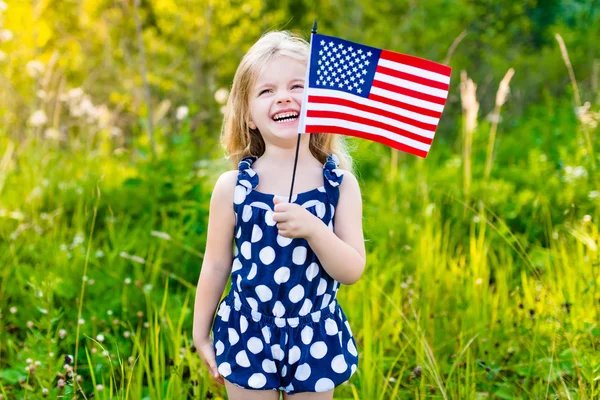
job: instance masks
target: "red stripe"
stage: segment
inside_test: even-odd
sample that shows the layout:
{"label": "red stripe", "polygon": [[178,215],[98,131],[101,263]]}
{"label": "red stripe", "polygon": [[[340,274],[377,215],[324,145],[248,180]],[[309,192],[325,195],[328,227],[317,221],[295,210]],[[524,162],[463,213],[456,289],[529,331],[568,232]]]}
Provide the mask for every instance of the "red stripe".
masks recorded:
{"label": "red stripe", "polygon": [[363,132],[335,126],[306,125],[306,133],[324,133],[339,134],[357,137],[375,141],[396,149],[405,152],[424,158],[426,158],[428,151],[417,149],[412,147],[384,137]]}
{"label": "red stripe", "polygon": [[431,124],[419,121],[406,117],[397,114],[389,111],[366,105],[349,100],[333,97],[317,96],[309,95],[308,99],[308,103],[319,104],[328,104],[344,106],[379,115],[405,123],[406,123],[419,128],[430,131],[435,132],[437,124]]}
{"label": "red stripe", "polygon": [[423,69],[432,72],[440,74],[447,76],[451,76],[451,67],[441,64],[428,60],[417,57],[407,55],[389,51],[387,50],[382,50],[380,58],[410,66]]}
{"label": "red stripe", "polygon": [[379,128],[414,140],[426,144],[430,145],[433,139],[425,137],[419,135],[394,126],[366,118],[340,112],[307,110],[307,117],[318,118],[338,119],[353,122],[364,125]]}
{"label": "red stripe", "polygon": [[449,84],[444,83],[414,75],[378,65],[375,72],[378,72],[401,79],[407,80],[416,83],[428,86],[434,88],[449,91]]}
{"label": "red stripe", "polygon": [[394,92],[422,100],[442,105],[445,105],[446,99],[416,91],[388,83],[376,80],[373,80],[372,86],[388,90]]}
{"label": "red stripe", "polygon": [[401,108],[428,116],[439,118],[441,118],[442,113],[437,111],[423,108],[396,100],[390,99],[389,98],[374,94],[369,94],[369,99],[375,101]]}

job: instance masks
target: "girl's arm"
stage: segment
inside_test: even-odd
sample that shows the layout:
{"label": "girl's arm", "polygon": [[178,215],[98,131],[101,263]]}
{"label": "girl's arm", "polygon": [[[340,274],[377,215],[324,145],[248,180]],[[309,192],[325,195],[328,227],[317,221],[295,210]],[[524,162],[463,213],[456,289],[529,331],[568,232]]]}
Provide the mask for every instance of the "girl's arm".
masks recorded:
{"label": "girl's arm", "polygon": [[195,344],[207,340],[210,336],[210,332],[216,308],[225,288],[231,269],[233,258],[233,239],[235,227],[235,215],[233,209],[233,195],[236,183],[238,171],[234,170],[223,173],[216,182],[215,187],[211,196],[206,248],[197,287],[194,309],[193,336]]}
{"label": "girl's arm", "polygon": [[364,270],[366,262],[366,256],[362,224],[362,203],[360,187],[355,176],[348,171],[344,171],[344,178],[340,186],[340,195],[334,218],[334,233],[318,218],[311,234],[306,238],[310,246],[329,275],[336,280],[345,285],[350,285],[358,281]]}

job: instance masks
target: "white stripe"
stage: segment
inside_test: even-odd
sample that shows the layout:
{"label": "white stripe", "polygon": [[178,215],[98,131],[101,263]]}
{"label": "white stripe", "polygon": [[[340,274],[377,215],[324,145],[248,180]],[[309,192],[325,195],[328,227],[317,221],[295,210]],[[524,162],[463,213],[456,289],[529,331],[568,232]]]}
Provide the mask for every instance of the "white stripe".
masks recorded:
{"label": "white stripe", "polygon": [[386,130],[371,126],[349,121],[339,119],[321,118],[313,118],[307,116],[306,121],[307,126],[315,125],[334,126],[368,133],[387,138],[393,141],[424,151],[429,151],[430,145],[425,143],[420,142]]}
{"label": "white stripe", "polygon": [[410,104],[423,108],[435,111],[442,112],[444,106],[439,104],[430,102],[412,97],[394,92],[384,89],[372,86],[371,90],[371,94],[375,94],[380,96]]}
{"label": "white stripe", "polygon": [[376,80],[384,82],[412,90],[444,99],[446,99],[449,91],[435,88],[407,80],[402,79],[389,75],[378,72],[376,72],[374,78]]}
{"label": "white stripe", "polygon": [[316,89],[310,87],[307,91],[309,95],[321,96],[338,98],[356,102],[368,106],[376,108],[409,118],[418,121],[438,126],[439,118],[424,115],[411,111],[405,110],[401,108],[369,99],[364,98],[353,94],[336,90]]}
{"label": "white stripe", "polygon": [[380,58],[378,64],[379,65],[392,69],[421,77],[433,80],[444,83],[449,84],[450,80],[449,76],[444,75],[415,67]]}
{"label": "white stripe", "polygon": [[334,104],[314,103],[309,103],[306,109],[311,110],[326,111],[343,112],[351,115],[365,118],[397,127],[412,133],[428,138],[433,138],[435,132],[433,132],[405,123],[380,115],[360,110],[350,107],[342,106]]}

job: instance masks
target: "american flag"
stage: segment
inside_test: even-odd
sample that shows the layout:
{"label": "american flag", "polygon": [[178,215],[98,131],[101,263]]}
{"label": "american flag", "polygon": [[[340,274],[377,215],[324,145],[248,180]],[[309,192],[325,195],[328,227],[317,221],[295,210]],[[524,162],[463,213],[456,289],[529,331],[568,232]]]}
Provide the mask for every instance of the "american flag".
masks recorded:
{"label": "american flag", "polygon": [[393,148],[425,158],[428,153],[448,95],[451,67],[416,57],[371,47],[335,37],[313,34],[311,40],[310,60],[307,75],[308,86],[304,91],[304,98],[299,125],[299,133],[331,133],[359,137],[382,143]]}

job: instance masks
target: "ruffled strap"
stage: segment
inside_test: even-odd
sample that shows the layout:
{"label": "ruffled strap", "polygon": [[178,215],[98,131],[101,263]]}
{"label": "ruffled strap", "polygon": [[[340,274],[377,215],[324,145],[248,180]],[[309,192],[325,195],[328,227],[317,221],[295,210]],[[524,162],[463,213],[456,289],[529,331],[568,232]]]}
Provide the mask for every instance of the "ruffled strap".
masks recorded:
{"label": "ruffled strap", "polygon": [[236,226],[237,224],[237,217],[239,210],[238,209],[243,205],[247,195],[258,185],[258,174],[250,167],[257,158],[258,157],[250,155],[241,159],[238,165],[238,174],[235,191],[234,192],[234,209],[236,216]]}
{"label": "ruffled strap", "polygon": [[339,198],[339,186],[342,181],[344,176],[342,171],[336,167],[340,166],[339,165],[339,160],[337,156],[334,153],[328,154],[326,162],[323,167],[324,178],[326,192],[331,204],[336,208]]}

